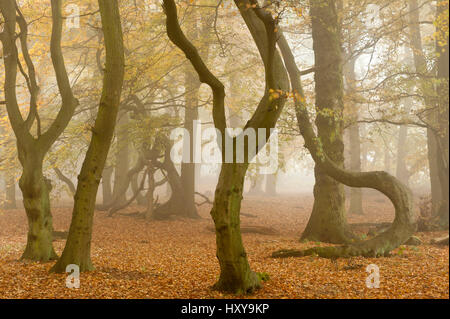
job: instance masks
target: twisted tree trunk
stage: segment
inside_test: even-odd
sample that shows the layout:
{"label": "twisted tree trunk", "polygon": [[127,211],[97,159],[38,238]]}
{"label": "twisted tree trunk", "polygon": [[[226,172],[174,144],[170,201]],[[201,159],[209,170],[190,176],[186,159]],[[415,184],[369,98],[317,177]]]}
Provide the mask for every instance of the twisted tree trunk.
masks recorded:
{"label": "twisted tree trunk", "polygon": [[[39,91],[35,69],[27,46],[28,25],[15,0],[1,0],[0,5],[0,10],[4,20],[3,30],[0,34],[0,39],[2,43],[5,69],[5,77],[4,88],[8,117],[17,140],[18,157],[23,169],[19,184],[23,194],[24,205],[29,224],[26,249],[21,258],[36,261],[47,261],[56,257],[52,244],[52,222],[49,197],[50,187],[43,175],[42,169],[45,156],[53,144],[62,133],[68,124],[78,104],[78,100],[73,95],[65,65],[61,47],[62,29],[61,0],[52,0],[52,27],[50,48],[51,58],[62,103],[61,107],[55,119],[44,133],[42,132],[41,123],[37,107]],[[27,81],[28,92],[30,97],[28,117],[23,118],[18,103],[16,93],[17,70],[19,66],[18,49],[16,45],[16,39],[19,39],[22,55],[28,70]],[[36,122],[36,135],[32,134],[31,130]],[[21,31],[16,32],[16,23]]]}
{"label": "twisted tree trunk", "polygon": [[[240,212],[244,179],[249,163],[252,159],[248,157],[248,152],[244,150],[244,163],[237,163],[235,151],[232,163],[223,163],[218,183],[216,189],[216,194],[211,214],[215,223],[216,232],[217,254],[221,271],[219,281],[214,285],[217,290],[235,293],[248,293],[261,286],[257,275],[251,271],[243,245],[239,226]],[[234,0],[257,46],[264,64],[266,75],[266,90],[253,116],[244,128],[273,128],[285,103],[285,97],[274,98],[271,93],[277,90],[288,91],[289,87],[287,75],[281,59],[276,49],[276,24],[269,12],[260,8],[255,1]],[[222,154],[225,158],[226,121],[224,104],[225,92],[224,85],[213,75],[203,61],[196,49],[183,33],[178,22],[176,6],[174,0],[164,0],[164,7],[167,18],[166,23],[168,35],[172,42],[180,48],[191,62],[199,76],[200,81],[209,85],[213,93],[213,117],[215,126],[222,135]],[[263,147],[265,143],[257,143],[257,151]],[[233,150],[236,150],[236,138],[233,138]],[[271,134],[266,132],[266,138]],[[244,148],[249,145],[246,141]]]}
{"label": "twisted tree trunk", "polygon": [[[305,141],[305,146],[310,152],[316,164],[326,174],[337,181],[351,187],[376,189],[388,197],[394,205],[395,211],[395,218],[390,228],[373,238],[366,241],[353,243],[335,247],[318,247],[295,253],[299,256],[314,254],[329,258],[357,256],[368,256],[372,257],[388,255],[390,251],[402,244],[411,237],[416,228],[416,215],[413,210],[412,194],[408,188],[394,177],[383,171],[367,172],[351,172],[334,163],[323,149],[321,141],[317,138],[310,120],[300,79],[300,73],[297,67],[294,57],[284,36],[281,33],[278,43],[284,59],[285,64],[289,74],[295,99],[295,108],[299,129]],[[315,46],[315,50],[328,50],[328,47]],[[318,80],[316,88],[322,84],[324,80]]]}

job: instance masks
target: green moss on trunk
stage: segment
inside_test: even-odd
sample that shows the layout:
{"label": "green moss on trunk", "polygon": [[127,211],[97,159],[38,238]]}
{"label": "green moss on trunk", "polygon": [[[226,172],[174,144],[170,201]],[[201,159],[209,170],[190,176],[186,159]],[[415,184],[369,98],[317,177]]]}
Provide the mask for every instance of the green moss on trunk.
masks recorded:
{"label": "green moss on trunk", "polygon": [[43,262],[56,259],[57,257],[52,244],[52,231],[53,233],[52,216],[50,210],[49,188],[42,173],[42,166],[37,162],[25,164],[22,176],[21,177],[19,183],[23,196],[23,203],[27,216],[28,224],[27,245],[21,259]]}
{"label": "green moss on trunk", "polygon": [[245,175],[248,165],[246,164],[223,164],[216,190],[214,203],[211,215],[215,223],[216,232],[217,254],[221,271],[219,280],[214,286],[217,290],[238,294],[245,294],[253,291],[261,286],[258,276],[251,270],[247,259],[247,255],[243,246],[240,228],[240,209]]}

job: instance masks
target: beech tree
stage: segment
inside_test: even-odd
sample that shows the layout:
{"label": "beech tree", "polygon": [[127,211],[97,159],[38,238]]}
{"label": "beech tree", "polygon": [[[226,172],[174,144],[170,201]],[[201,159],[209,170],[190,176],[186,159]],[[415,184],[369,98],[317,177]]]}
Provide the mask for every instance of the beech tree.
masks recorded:
{"label": "beech tree", "polygon": [[[215,224],[216,233],[217,253],[221,271],[219,281],[214,285],[217,290],[235,293],[248,293],[260,287],[260,278],[251,270],[242,241],[240,229],[240,207],[242,199],[244,179],[250,162],[249,154],[244,146],[244,163],[237,163],[235,151],[232,164],[223,161],[215,194],[214,202],[211,214]],[[274,127],[284,105],[286,98],[282,95],[277,96],[272,93],[280,90],[286,92],[290,89],[286,71],[282,64],[281,57],[276,49],[276,31],[277,23],[270,13],[261,9],[256,1],[234,0],[236,5],[249,30],[258,49],[265,68],[265,89],[264,94],[255,112],[243,129],[252,128],[256,130],[263,128],[269,129]],[[225,139],[227,135],[224,100],[225,92],[223,83],[211,73],[196,49],[186,37],[180,27],[177,16],[177,9],[174,0],[164,0],[164,9],[167,16],[166,24],[168,36],[185,54],[192,64],[198,74],[200,81],[207,84],[211,88],[213,95],[213,118],[215,127],[221,134],[222,140],[219,146],[225,150]],[[236,150],[236,136],[233,140],[233,149]],[[264,145],[258,144],[256,150],[261,149]],[[271,130],[266,130],[268,136]],[[225,151],[222,155],[225,159]]]}
{"label": "beech tree", "polygon": [[[52,235],[53,229],[49,193],[52,186],[43,173],[43,164],[45,156],[68,124],[79,101],[74,97],[65,66],[61,46],[62,21],[61,8],[61,0],[52,0],[52,20],[51,57],[61,99],[61,107],[55,119],[47,129],[42,128],[38,109],[39,91],[40,90],[34,65],[29,53],[27,44],[28,28],[27,22],[15,0],[5,0],[0,3],[0,8],[4,21],[4,27],[0,37],[3,47],[3,54],[5,69],[5,79],[4,90],[6,107],[11,125],[17,140],[17,148],[19,160],[23,170],[19,183],[28,220],[28,228],[27,245],[21,258],[36,261],[46,261],[58,258],[52,246]],[[18,69],[25,80],[29,95],[29,107],[28,114],[24,120],[18,105],[16,90]],[[16,44],[17,34],[20,41],[20,49],[25,61],[27,72],[21,64],[19,57],[19,50]]]}
{"label": "beech tree", "polygon": [[[344,168],[343,117],[343,63],[341,50],[341,28],[338,16],[338,9],[335,3],[331,4],[321,1],[310,1],[310,12],[312,27],[312,35],[314,40],[315,67],[322,69],[315,72],[316,94],[316,109],[317,113],[316,120],[317,133],[324,151],[337,166]],[[345,195],[343,185],[322,171],[321,166],[316,164],[315,173],[314,204],[310,219],[302,235],[302,240],[320,241],[334,243],[349,243],[352,237],[347,225],[345,207]],[[328,50],[317,49],[323,42],[329,46]],[[323,79],[317,76],[323,72]],[[323,81],[320,86],[318,81]]]}
{"label": "beech tree", "polygon": [[[347,186],[360,188],[364,187],[378,190],[390,199],[395,208],[395,217],[394,221],[388,230],[366,241],[358,241],[340,246],[311,248],[305,251],[283,250],[274,253],[273,257],[302,256],[316,254],[322,257],[331,258],[356,256],[360,255],[368,257],[387,256],[389,252],[408,240],[416,229],[416,218],[414,211],[411,190],[394,177],[384,171],[364,172],[354,172],[343,169],[342,165],[334,163],[324,148],[321,138],[317,136],[310,121],[300,78],[300,72],[296,64],[295,59],[284,36],[280,35],[278,42],[290,79],[293,92],[297,120],[300,131],[305,140],[305,144],[316,164],[329,177]],[[342,103],[342,70],[340,66],[336,66],[341,60],[341,52],[339,41],[330,49],[329,41],[331,36],[335,35],[336,9],[335,1],[329,0],[310,1],[312,13],[322,18],[319,25],[313,25],[313,38],[316,63],[315,70],[315,81],[316,107],[319,108],[330,95],[336,97],[335,103]],[[330,70],[324,66],[332,66],[334,70],[334,79],[330,80]],[[332,132],[332,136],[336,133]]]}
{"label": "beech tree", "polygon": [[119,9],[117,0],[98,0],[104,38],[106,57],[104,72],[103,87],[96,120],[92,132],[92,137],[78,180],[72,217],[69,233],[64,250],[61,257],[53,267],[52,272],[65,272],[67,264],[77,264],[81,271],[93,270],[90,253],[94,210],[96,197],[101,177],[111,143],[118,113],[124,76],[124,54],[122,30]]}

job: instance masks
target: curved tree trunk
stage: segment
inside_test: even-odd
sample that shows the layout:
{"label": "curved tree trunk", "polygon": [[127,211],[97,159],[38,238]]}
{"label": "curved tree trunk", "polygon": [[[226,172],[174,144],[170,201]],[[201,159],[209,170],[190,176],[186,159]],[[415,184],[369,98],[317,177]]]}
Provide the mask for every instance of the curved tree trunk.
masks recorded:
{"label": "curved tree trunk", "polygon": [[106,49],[106,61],[102,94],[90,144],[79,176],[72,219],[66,244],[61,257],[51,270],[55,272],[65,272],[67,264],[77,264],[81,271],[88,271],[94,268],[91,261],[91,242],[95,202],[99,184],[101,178],[112,139],[118,111],[124,75],[124,55],[122,31],[118,4],[117,0],[98,0]]}
{"label": "curved tree trunk", "polygon": [[[125,176],[120,184],[120,186],[116,191],[112,198],[111,202],[101,208],[104,210],[110,210],[109,216],[111,216],[122,207],[126,207],[127,205],[123,206],[128,202],[123,200],[123,196],[126,192],[135,175],[137,179],[137,175],[144,169],[146,163],[144,158],[141,154],[137,160],[135,166],[129,170]],[[140,195],[135,193],[133,197],[139,196]]]}
{"label": "curved tree trunk", "polygon": [[145,219],[149,219],[154,217],[154,194],[155,188],[154,169],[152,168],[150,169],[149,169],[147,173],[148,183],[148,190],[146,194],[146,203],[147,201],[146,210],[144,216]]}
{"label": "curved tree trunk", "polygon": [[[221,271],[220,278],[215,286],[217,290],[235,293],[249,293],[260,286],[260,281],[257,275],[251,271],[242,242],[239,224],[243,185],[248,164],[251,160],[245,151],[245,164],[234,163],[223,163],[221,171],[211,214],[215,222],[216,231],[217,255]],[[264,95],[251,119],[247,124],[245,128],[273,128],[285,103],[285,96],[274,98],[271,93],[276,90],[287,92],[289,88],[288,78],[281,59],[276,49],[276,24],[269,12],[246,0],[234,0],[257,46],[265,67],[266,75],[266,88]],[[183,33],[178,22],[176,5],[174,0],[164,0],[164,7],[167,18],[166,23],[167,33],[172,42],[182,49],[186,56],[190,60],[199,76],[200,81],[209,85],[213,93],[213,117],[215,126],[220,132],[222,136],[222,155],[225,156],[226,119],[224,102],[225,96],[224,85],[215,77],[204,63],[197,50]],[[258,144],[257,151],[265,145]]]}
{"label": "curved tree trunk", "polygon": [[190,194],[186,195],[183,183],[183,181],[170,157],[170,151],[171,145],[168,141],[164,141],[165,152],[164,163],[154,162],[153,165],[167,172],[167,180],[172,191],[168,201],[160,206],[154,209],[153,214],[153,218],[158,219],[165,219],[172,215],[175,215],[195,219],[200,218],[196,209],[195,204],[191,205],[188,198]]}
{"label": "curved tree trunk", "polygon": [[59,179],[66,184],[69,190],[70,195],[72,196],[75,194],[76,190],[76,188],[71,179],[64,175],[62,171],[59,168],[55,167],[53,169]]}
{"label": "curved tree trunk", "polygon": [[[27,45],[28,24],[20,10],[20,6],[13,0],[1,0],[0,5],[0,10],[3,17],[3,31],[0,37],[2,43],[5,71],[4,88],[8,117],[17,140],[18,157],[23,169],[19,184],[23,194],[23,200],[29,225],[26,249],[21,258],[36,261],[46,261],[56,258],[52,243],[52,221],[49,194],[51,186],[44,177],[42,169],[45,156],[48,151],[67,126],[78,104],[78,100],[73,95],[61,48],[62,29],[61,0],[51,0],[52,16],[52,27],[50,47],[51,58],[62,103],[56,118],[49,126],[46,131],[42,132],[41,123],[38,111],[38,99],[39,89],[35,69]],[[17,72],[19,65],[18,49],[16,43],[18,39],[20,43],[21,53],[28,70],[28,91],[30,98],[28,116],[24,120],[18,103],[16,93]],[[34,136],[31,130],[36,123],[36,133]],[[19,26],[20,31],[16,32],[16,25]]]}
{"label": "curved tree trunk", "polygon": [[147,203],[147,199],[146,195],[141,194],[140,190],[139,189],[138,182],[139,174],[134,174],[131,180],[131,188],[135,198],[136,198],[136,203],[141,206],[146,206],[148,202]]}
{"label": "curved tree trunk", "polygon": [[[306,105],[300,79],[300,73],[297,67],[294,57],[284,36],[281,33],[278,43],[284,59],[290,77],[295,99],[295,106],[297,119],[300,131],[305,141],[305,145],[310,152],[315,162],[325,174],[348,186],[361,188],[365,187],[375,189],[387,196],[393,204],[395,209],[395,220],[389,229],[375,237],[366,241],[335,247],[317,247],[298,253],[299,256],[313,254],[328,258],[358,256],[384,256],[410,238],[416,228],[416,215],[413,210],[412,194],[408,188],[394,177],[385,172],[380,171],[374,172],[351,172],[334,163],[323,150],[320,140],[317,138],[309,118],[309,114]],[[318,81],[319,85],[324,82]],[[321,49],[327,50],[327,47]]]}

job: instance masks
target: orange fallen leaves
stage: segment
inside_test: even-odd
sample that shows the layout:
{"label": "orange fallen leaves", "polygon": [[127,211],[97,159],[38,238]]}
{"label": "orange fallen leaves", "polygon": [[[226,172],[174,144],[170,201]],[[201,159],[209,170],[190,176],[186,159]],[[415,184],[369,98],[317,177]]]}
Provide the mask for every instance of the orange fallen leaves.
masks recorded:
{"label": "orange fallen leaves", "polygon": [[[147,221],[120,215],[110,218],[100,212],[96,212],[92,248],[92,257],[96,270],[92,272],[81,274],[81,289],[69,289],[65,287],[66,275],[47,273],[53,263],[42,264],[18,262],[26,241],[26,217],[22,210],[3,212],[0,216],[0,298],[235,298],[210,289],[219,276],[219,269],[215,254],[215,236],[206,229],[212,225],[207,205],[200,207],[202,220]],[[299,243],[298,239],[308,219],[312,205],[312,198],[308,196],[284,196],[280,198],[262,198],[248,197],[243,203],[243,212],[259,216],[255,218],[242,217],[244,224],[271,227],[278,231],[277,235],[244,234],[243,237],[251,266],[254,271],[269,273],[270,277],[263,288],[247,298],[449,298],[449,248],[425,244],[416,248],[406,246],[396,250],[390,258],[365,258],[339,259],[335,262],[325,259],[310,256],[302,258],[274,259],[269,257],[273,251],[283,248],[301,249],[313,246],[318,243]],[[350,222],[385,222],[393,220],[393,211],[388,203],[377,198],[369,197],[365,207],[366,216],[349,216]],[[365,286],[366,266],[373,263],[380,267],[380,289],[370,289]],[[70,223],[70,209],[57,208],[53,210],[55,230],[67,230]],[[418,235],[426,244],[434,237],[440,237],[446,233],[419,233]],[[59,240],[54,243],[59,254],[64,246],[64,240]],[[122,213],[131,213],[143,208],[131,207]]]}

